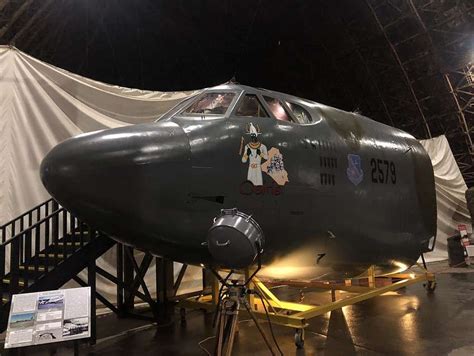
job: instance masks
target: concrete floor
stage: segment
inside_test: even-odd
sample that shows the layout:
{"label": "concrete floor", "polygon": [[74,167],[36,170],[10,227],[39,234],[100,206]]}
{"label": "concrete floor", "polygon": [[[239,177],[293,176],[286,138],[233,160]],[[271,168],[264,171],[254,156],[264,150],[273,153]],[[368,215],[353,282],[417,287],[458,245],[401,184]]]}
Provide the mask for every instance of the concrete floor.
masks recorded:
{"label": "concrete floor", "polygon": [[[474,272],[474,268],[450,269],[444,263],[432,265],[431,269],[437,272],[438,289],[432,294],[427,294],[422,285],[416,285],[344,308],[311,320],[310,325],[306,330],[305,349],[296,351],[293,340],[293,330],[284,327],[274,326],[275,333],[280,346],[285,355],[378,355],[382,354],[405,355],[474,355]],[[198,347],[198,342],[213,335],[212,322],[212,315],[206,315],[200,311],[189,311],[187,315],[187,324],[182,326],[176,313],[175,322],[170,325],[158,327],[145,321],[126,319],[119,319],[113,314],[104,315],[98,318],[98,341],[95,346],[81,345],[80,353],[90,355],[207,355]],[[269,355],[254,325],[249,321],[242,321],[234,350],[234,355]],[[69,345],[59,345],[25,349],[22,354],[31,355],[48,355],[55,351],[57,355],[69,355],[73,352]],[[321,297],[321,293],[305,293],[305,302],[317,301]],[[299,291],[281,287],[278,292],[290,296],[299,296]],[[212,351],[213,340],[211,339],[201,345]],[[268,326],[262,321],[262,325],[268,334]]]}

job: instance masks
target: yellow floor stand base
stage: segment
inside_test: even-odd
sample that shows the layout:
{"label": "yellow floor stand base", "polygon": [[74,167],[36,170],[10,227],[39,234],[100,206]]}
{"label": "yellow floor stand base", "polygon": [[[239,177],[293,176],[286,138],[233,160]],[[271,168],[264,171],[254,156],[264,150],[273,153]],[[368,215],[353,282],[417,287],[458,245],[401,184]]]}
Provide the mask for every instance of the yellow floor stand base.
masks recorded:
{"label": "yellow floor stand base", "polygon": [[[327,289],[332,301],[321,305],[315,305],[283,301],[276,297],[268,287],[255,276],[252,280],[249,288],[259,291],[262,298],[253,295],[249,295],[249,304],[254,315],[259,319],[267,319],[262,300],[267,310],[270,321],[274,324],[295,328],[295,343],[297,347],[302,347],[304,343],[304,328],[308,326],[309,320],[328,312],[394,291],[404,287],[418,283],[424,283],[426,289],[431,292],[436,286],[435,275],[420,266],[422,273],[404,273],[387,276],[375,276],[373,267],[369,269],[367,278],[348,279],[337,283],[320,281],[314,282],[295,282],[294,286]],[[212,289],[212,293],[195,297],[179,300],[178,308],[204,309],[210,311],[214,311],[217,304],[219,285],[216,279]],[[346,292],[342,298],[338,291]],[[284,285],[293,285],[285,281]]]}

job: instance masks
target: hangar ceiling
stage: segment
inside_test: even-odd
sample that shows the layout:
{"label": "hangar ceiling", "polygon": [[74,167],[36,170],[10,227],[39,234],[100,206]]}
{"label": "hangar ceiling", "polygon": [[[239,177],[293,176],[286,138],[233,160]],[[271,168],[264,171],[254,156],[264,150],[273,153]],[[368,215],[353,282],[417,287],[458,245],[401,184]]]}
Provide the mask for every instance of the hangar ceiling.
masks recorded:
{"label": "hangar ceiling", "polygon": [[32,56],[90,78],[119,85],[154,90],[186,90],[221,84],[234,76],[241,83],[290,93],[350,111],[357,111],[376,120],[405,130],[418,138],[429,138],[445,133],[468,186],[474,185],[473,145],[474,103],[474,3],[470,0],[395,0],[273,1],[227,0],[189,1],[113,0],[103,1],[81,0],[0,0],[0,44],[12,44]]}

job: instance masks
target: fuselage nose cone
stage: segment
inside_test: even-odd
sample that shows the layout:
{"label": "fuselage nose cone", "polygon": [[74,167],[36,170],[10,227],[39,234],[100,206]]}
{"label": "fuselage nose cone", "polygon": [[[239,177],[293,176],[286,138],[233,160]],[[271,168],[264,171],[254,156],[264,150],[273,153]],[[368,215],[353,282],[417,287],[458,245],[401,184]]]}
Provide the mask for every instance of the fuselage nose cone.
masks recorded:
{"label": "fuselage nose cone", "polygon": [[45,187],[52,196],[58,199],[63,198],[64,193],[68,192],[68,187],[77,175],[76,169],[81,161],[81,152],[85,151],[82,149],[83,144],[82,139],[78,137],[69,139],[55,146],[43,159],[40,166],[40,177]]}
{"label": "fuselage nose cone", "polygon": [[168,204],[166,192],[173,192],[176,174],[189,175],[190,165],[189,142],[185,133],[176,123],[155,123],[130,126],[83,135],[67,140],[53,148],[44,159],[40,168],[40,174],[44,185],[51,195],[63,206],[87,222],[92,222],[99,227],[101,223],[120,224],[121,217],[125,216],[133,218],[143,216],[143,210],[153,213],[163,200]]}
{"label": "fuselage nose cone", "polygon": [[[101,151],[108,149],[100,144],[100,139],[101,133],[106,131],[98,131],[91,133],[81,135],[68,139],[54,147],[44,158],[40,166],[40,176],[44,186],[53,197],[60,202],[67,201],[73,193],[79,191],[84,184],[84,174],[88,167],[92,167],[94,163],[98,163],[96,159],[100,156]],[[96,165],[99,170],[100,165]]]}

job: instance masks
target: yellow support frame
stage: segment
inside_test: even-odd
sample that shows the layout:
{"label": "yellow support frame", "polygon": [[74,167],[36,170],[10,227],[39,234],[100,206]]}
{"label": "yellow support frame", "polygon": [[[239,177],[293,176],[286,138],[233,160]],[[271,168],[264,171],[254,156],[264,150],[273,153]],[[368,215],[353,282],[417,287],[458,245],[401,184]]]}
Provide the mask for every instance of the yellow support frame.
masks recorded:
{"label": "yellow support frame", "polygon": [[[356,285],[352,285],[352,280],[345,280],[344,284],[321,283],[318,287],[330,290],[333,301],[319,306],[285,301],[279,299],[255,276],[252,281],[253,288],[258,290],[262,296],[271,322],[277,324],[298,329],[303,329],[308,326],[308,321],[313,318],[334,310],[385,294],[413,284],[425,282],[435,282],[435,276],[420,266],[424,272],[418,274],[412,273],[406,273],[380,277],[375,276],[374,269],[370,268],[368,272],[367,282],[367,286]],[[195,298],[181,299],[177,306],[182,308],[201,309],[213,312],[216,302],[214,297],[218,294],[213,292],[211,295],[205,295]],[[260,319],[267,319],[262,303],[259,297],[251,296],[250,304],[256,317]],[[336,300],[335,290],[342,290],[355,294],[346,298]],[[386,282],[389,278],[389,284],[377,287],[377,280],[382,279]]]}

